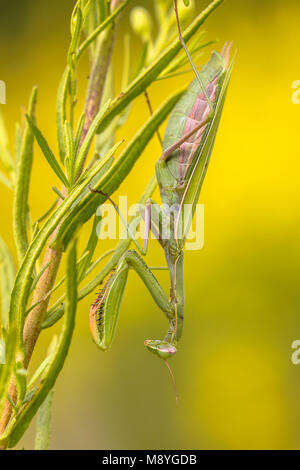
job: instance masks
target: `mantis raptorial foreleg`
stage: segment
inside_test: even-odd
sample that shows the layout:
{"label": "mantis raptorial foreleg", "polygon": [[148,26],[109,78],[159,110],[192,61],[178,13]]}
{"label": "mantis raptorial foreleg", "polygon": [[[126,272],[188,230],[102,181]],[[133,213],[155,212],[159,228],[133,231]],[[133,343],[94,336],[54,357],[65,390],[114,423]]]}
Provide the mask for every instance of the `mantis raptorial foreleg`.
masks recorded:
{"label": "mantis raptorial foreleg", "polygon": [[130,268],[134,269],[144,283],[156,304],[169,320],[173,318],[173,308],[158,281],[140,255],[134,250],[129,250],[122,257],[117,267],[111,274],[106,282],[101,289],[96,300],[90,310],[90,326],[93,338],[96,343],[101,349],[106,350],[110,347],[115,331],[123,295],[126,285],[128,274]]}
{"label": "mantis raptorial foreleg", "polygon": [[[123,256],[118,264],[117,268],[113,271],[104,285],[101,289],[96,300],[92,305],[90,311],[90,326],[93,338],[96,343],[101,349],[106,350],[110,347],[114,334],[118,318],[123,295],[126,285],[129,268],[134,269],[144,283],[156,304],[159,307],[169,320],[169,328],[166,336],[164,340],[146,340],[145,343],[149,350],[158,354],[161,358],[166,359],[176,353],[176,344],[181,335],[182,329],[184,294],[183,289],[177,289],[176,286],[177,281],[172,266],[168,266],[170,272],[172,285],[170,299],[168,299],[159,283],[148,266],[136,250],[129,250]],[[156,233],[162,245],[160,226],[161,212],[158,205],[154,201],[148,200],[146,205],[145,216],[145,231],[148,241],[150,228],[155,230],[151,223],[151,207],[153,207],[159,232]],[[183,263],[183,252],[179,257],[180,273],[182,273]],[[180,286],[183,286],[182,274],[181,274]],[[113,204],[119,214],[120,212],[115,203]],[[175,297],[172,292],[177,292]],[[148,246],[144,244],[143,249]],[[144,250],[140,250],[144,255]]]}

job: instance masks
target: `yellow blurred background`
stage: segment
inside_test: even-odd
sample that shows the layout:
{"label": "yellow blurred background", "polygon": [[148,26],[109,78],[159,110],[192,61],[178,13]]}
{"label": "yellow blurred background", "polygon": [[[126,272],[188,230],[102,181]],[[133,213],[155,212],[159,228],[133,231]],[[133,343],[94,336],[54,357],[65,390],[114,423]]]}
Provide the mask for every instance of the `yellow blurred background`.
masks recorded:
{"label": "yellow blurred background", "polygon": [[[292,104],[292,82],[300,78],[300,3],[296,0],[227,0],[205,24],[208,39],[218,38],[217,50],[227,40],[233,40],[238,52],[222,119],[208,172],[200,199],[205,206],[205,243],[202,251],[185,253],[186,307],[184,333],[177,356],[171,361],[179,393],[179,403],[176,407],[170,378],[164,365],[143,347],[144,338],[163,338],[167,325],[137,276],[131,272],[122,307],[118,329],[111,351],[102,354],[91,341],[88,326],[88,309],[95,296],[90,296],[78,306],[76,331],[64,369],[55,387],[51,449],[264,449],[300,449],[300,367],[291,363],[291,343],[300,337],[300,305],[299,282],[300,144],[299,140],[300,106]],[[55,101],[57,85],[64,67],[69,37],[69,17],[75,0],[54,0],[50,2],[34,0],[0,0],[0,79],[7,83],[7,104],[1,107],[13,142],[14,121],[19,120],[21,106],[26,105],[32,84],[39,86],[38,124],[56,150]],[[52,185],[57,183],[40,152],[36,149],[30,200],[33,218],[37,218],[53,200]],[[153,171],[159,152],[158,142],[154,138],[118,194],[128,194],[130,202],[136,202]],[[0,217],[1,234],[13,251],[11,224],[12,196],[2,185],[0,191],[1,208]],[[168,93],[189,82],[194,77],[190,74],[154,84],[149,91],[154,107],[158,106]],[[119,136],[128,139],[149,115],[143,97],[137,99],[128,123]],[[33,365],[38,364],[47,347],[52,331],[43,334]],[[152,240],[148,264],[163,263],[163,254]],[[34,430],[33,425],[18,447],[33,448]],[[114,68],[120,70],[122,48],[119,40]],[[122,18],[121,30],[128,29],[128,14]],[[167,289],[167,274],[162,272],[158,277]],[[136,1],[132,3],[151,7],[152,2]],[[198,11],[209,2],[196,1]],[[202,58],[204,63],[209,57],[210,47]],[[88,233],[87,227],[83,232],[82,244]]]}

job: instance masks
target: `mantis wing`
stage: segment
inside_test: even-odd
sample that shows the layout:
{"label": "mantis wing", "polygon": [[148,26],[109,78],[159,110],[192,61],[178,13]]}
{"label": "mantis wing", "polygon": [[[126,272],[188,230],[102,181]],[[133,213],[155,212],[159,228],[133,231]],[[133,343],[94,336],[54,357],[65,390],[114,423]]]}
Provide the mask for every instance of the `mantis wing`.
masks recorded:
{"label": "mantis wing", "polygon": [[[210,159],[214,143],[220,120],[224,104],[230,78],[233,66],[233,61],[227,69],[226,65],[220,77],[218,94],[215,105],[215,109],[212,120],[207,124],[201,145],[197,154],[195,163],[189,176],[189,179],[185,189],[182,201],[182,204],[190,204],[192,207],[192,214],[194,214],[199,197],[201,188],[204,180]],[[187,237],[187,231],[184,236]]]}

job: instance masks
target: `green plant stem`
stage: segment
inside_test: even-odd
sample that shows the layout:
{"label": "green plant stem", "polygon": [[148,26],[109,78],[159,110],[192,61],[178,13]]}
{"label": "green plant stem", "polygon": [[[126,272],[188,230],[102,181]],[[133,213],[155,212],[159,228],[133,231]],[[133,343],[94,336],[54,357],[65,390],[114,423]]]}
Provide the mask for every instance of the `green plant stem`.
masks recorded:
{"label": "green plant stem", "polygon": [[10,447],[14,447],[20,439],[30,424],[34,416],[39,409],[54,386],[58,376],[64,364],[70,346],[75,324],[77,289],[76,251],[76,240],[71,243],[67,253],[66,272],[66,281],[67,301],[66,314],[58,343],[52,356],[47,371],[43,374],[41,382],[31,401],[27,402],[18,415],[14,417],[9,429],[7,431],[8,443]]}
{"label": "green plant stem", "polygon": [[51,414],[53,394],[53,390],[52,389],[39,409],[37,421],[37,427],[35,443],[35,450],[49,450],[50,442],[51,418]]}
{"label": "green plant stem", "polygon": [[47,292],[53,288],[63,253],[48,247],[45,256],[43,265],[49,264],[48,267],[43,274],[40,279],[35,290],[32,301],[33,305],[45,297],[29,314],[26,320],[24,327],[23,338],[25,350],[25,359],[24,363],[26,369],[27,368],[37,339],[41,330],[41,324],[44,314],[47,310],[50,299],[50,297],[46,297]]}
{"label": "green plant stem", "polygon": [[[85,105],[85,120],[80,142],[81,145],[100,107],[104,89],[106,77],[111,59],[114,43],[116,27],[116,23],[112,23],[105,31],[103,31],[97,40],[96,45],[96,49],[94,57],[94,61],[92,66],[87,93]],[[112,10],[116,8],[120,2],[120,0],[115,0],[112,5]],[[80,166],[78,174],[74,176],[78,177],[81,173],[84,165],[84,159]]]}
{"label": "green plant stem", "polygon": [[[24,363],[24,367],[27,368],[29,364],[35,345],[41,330],[41,326],[44,315],[47,310],[50,299],[50,296],[42,301],[29,313],[24,326],[23,339],[25,351]],[[47,292],[52,289],[56,278],[62,256],[63,253],[48,247],[44,261],[44,265],[49,264],[47,268],[41,277],[38,283],[33,297],[32,304],[34,304],[45,297]],[[0,422],[0,435],[4,432],[10,420],[12,412],[12,407],[8,400],[7,400],[5,404]],[[17,393],[15,381],[12,377],[9,388],[9,394],[15,403],[17,399]],[[51,238],[55,235],[55,231]]]}
{"label": "green plant stem", "polygon": [[[53,288],[62,257],[62,252],[51,248],[51,243],[59,227],[58,226],[50,238],[49,244],[44,259],[43,266],[49,263],[48,267],[38,281],[31,305],[38,304],[29,314],[25,322],[23,334],[23,341],[25,350],[24,367],[27,368],[29,364],[35,345],[41,331],[41,325],[45,314],[46,314],[50,299],[46,294]],[[86,103],[86,119],[82,135],[82,141],[99,109],[104,88],[105,78],[108,67],[111,57],[114,41],[115,31],[115,27],[111,26],[109,30],[104,32],[99,38],[97,46],[97,55],[94,63],[89,81]],[[12,413],[12,407],[8,400],[7,400],[4,406],[0,422],[0,435],[4,432],[10,420]],[[12,377],[9,387],[9,394],[14,402],[16,402],[17,394],[15,381]],[[114,5],[115,9],[118,5],[120,0],[115,0]],[[0,448],[7,448],[5,442]],[[82,167],[78,175],[81,175]]]}

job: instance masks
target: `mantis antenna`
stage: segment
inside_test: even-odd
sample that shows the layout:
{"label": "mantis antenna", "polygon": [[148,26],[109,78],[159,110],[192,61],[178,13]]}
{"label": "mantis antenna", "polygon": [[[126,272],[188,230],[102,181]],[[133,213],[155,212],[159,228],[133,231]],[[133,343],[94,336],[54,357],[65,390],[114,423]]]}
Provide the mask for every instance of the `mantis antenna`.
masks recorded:
{"label": "mantis antenna", "polygon": [[174,0],[174,7],[177,25],[179,36],[180,41],[184,49],[189,61],[198,80],[203,93],[209,105],[209,107],[212,114],[214,110],[212,103],[204,86],[201,78],[189,53],[182,35],[179,17],[178,10],[178,5],[177,0]]}
{"label": "mantis antenna", "polygon": [[171,378],[174,390],[176,400],[176,404],[178,404],[179,399],[178,396],[176,384],[174,375],[172,371],[171,367],[166,359],[164,362],[169,371]]}

